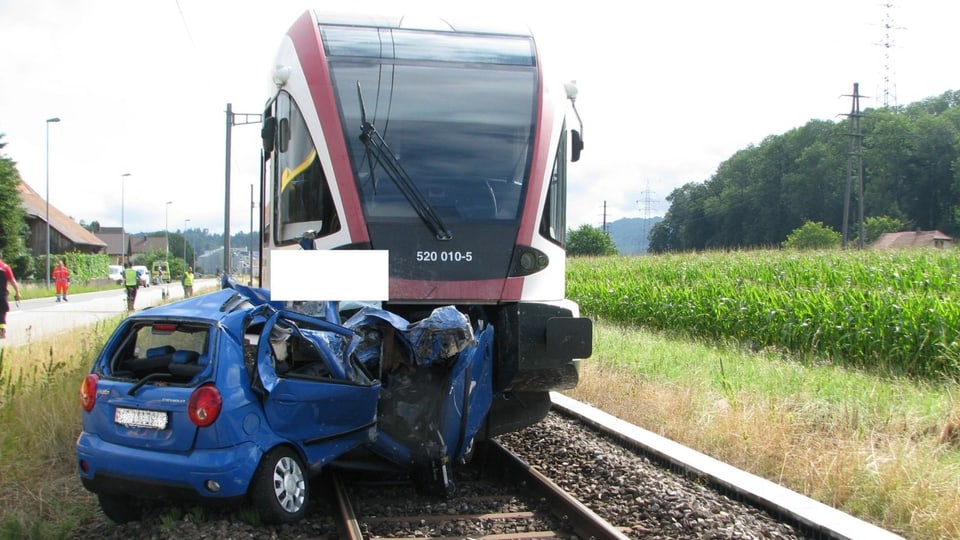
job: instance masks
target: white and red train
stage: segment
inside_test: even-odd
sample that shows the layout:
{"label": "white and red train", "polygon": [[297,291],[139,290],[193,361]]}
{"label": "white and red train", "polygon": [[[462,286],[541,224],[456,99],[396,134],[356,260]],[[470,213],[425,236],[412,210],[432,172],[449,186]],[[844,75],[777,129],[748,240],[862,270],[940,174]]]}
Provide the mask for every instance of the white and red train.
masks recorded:
{"label": "white and red train", "polygon": [[541,420],[550,407],[549,391],[572,388],[578,383],[578,359],[591,355],[591,321],[580,317],[577,305],[565,298],[565,257],[567,169],[583,147],[581,132],[567,123],[566,112],[574,107],[575,87],[550,81],[532,33],[524,28],[485,28],[439,19],[330,16],[307,11],[291,26],[277,53],[273,89],[264,111],[261,264],[264,288],[270,288],[271,251],[291,249],[388,251],[389,298],[381,307],[415,321],[439,306],[454,305],[478,325],[494,327],[493,375],[495,398],[487,419],[487,435],[516,430]]}

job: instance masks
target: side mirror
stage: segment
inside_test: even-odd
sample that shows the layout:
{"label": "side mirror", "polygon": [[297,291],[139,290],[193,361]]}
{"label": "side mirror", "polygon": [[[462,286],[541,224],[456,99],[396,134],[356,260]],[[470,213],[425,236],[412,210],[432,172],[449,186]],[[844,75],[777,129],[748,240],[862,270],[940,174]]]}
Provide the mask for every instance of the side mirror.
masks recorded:
{"label": "side mirror", "polygon": [[276,117],[270,116],[263,119],[263,126],[261,129],[261,135],[263,150],[266,158],[268,159],[274,148],[277,124],[277,120]]}
{"label": "side mirror", "polygon": [[571,130],[571,161],[575,162],[580,159],[580,155],[584,147],[582,132],[583,128],[583,123],[576,108],[576,99],[578,95],[578,89],[575,81],[570,81],[564,85],[566,95],[577,118],[581,130]]}
{"label": "side mirror", "polygon": [[574,162],[578,161],[580,158],[580,154],[584,147],[582,136],[578,130],[571,130],[571,161]]}

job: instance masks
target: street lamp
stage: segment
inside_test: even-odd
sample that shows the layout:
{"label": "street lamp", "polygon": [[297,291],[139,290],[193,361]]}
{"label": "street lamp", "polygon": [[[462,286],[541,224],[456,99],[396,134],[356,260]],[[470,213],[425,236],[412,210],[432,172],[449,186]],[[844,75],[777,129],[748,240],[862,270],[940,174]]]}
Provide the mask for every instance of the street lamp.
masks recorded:
{"label": "street lamp", "polygon": [[50,255],[50,237],[49,196],[49,129],[50,123],[60,122],[60,117],[55,117],[46,119],[46,193],[45,197],[46,201],[46,210],[45,214],[46,228],[46,288],[50,288],[50,276],[51,272]]}
{"label": "street lamp", "polygon": [[164,265],[169,273],[169,242],[168,223],[169,205],[172,204],[172,201],[167,201],[165,208],[165,256]]}
{"label": "street lamp", "polygon": [[183,254],[184,265],[189,266],[187,262],[186,256],[187,252],[187,244],[186,235],[187,223],[191,220],[188,218],[184,220],[183,241]]}
{"label": "street lamp", "polygon": [[123,173],[121,176],[121,232],[122,252],[120,264],[122,265],[126,263],[126,249],[127,245],[125,237],[124,210],[124,198],[125,178],[130,176],[130,173]]}

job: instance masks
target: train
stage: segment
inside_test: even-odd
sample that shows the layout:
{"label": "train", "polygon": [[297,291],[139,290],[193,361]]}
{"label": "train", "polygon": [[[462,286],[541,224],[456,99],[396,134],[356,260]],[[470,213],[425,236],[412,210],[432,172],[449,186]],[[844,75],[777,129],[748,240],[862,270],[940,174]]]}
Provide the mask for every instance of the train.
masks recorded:
{"label": "train", "polygon": [[[490,397],[479,436],[489,437],[518,430],[543,420],[550,408],[550,392],[577,386],[580,362],[592,353],[592,324],[565,295],[566,219],[568,167],[581,158],[583,124],[576,109],[576,84],[555,79],[529,26],[506,23],[491,25],[434,17],[333,14],[307,10],[291,25],[278,48],[263,112],[260,198],[260,283],[267,291],[278,287],[284,251],[350,252],[371,251],[384,253],[387,295],[375,307],[414,323],[428,319],[435,310],[451,306],[468,318],[475,333],[492,328],[489,358]],[[403,403],[426,399],[412,390],[418,397],[398,397],[394,406],[382,406],[381,421],[389,424],[388,414],[402,415]],[[315,280],[326,280],[323,268],[295,269]],[[379,365],[387,389],[392,375]],[[309,301],[289,302],[308,310]],[[329,305],[315,310],[329,314]],[[410,431],[430,431],[417,425]]]}

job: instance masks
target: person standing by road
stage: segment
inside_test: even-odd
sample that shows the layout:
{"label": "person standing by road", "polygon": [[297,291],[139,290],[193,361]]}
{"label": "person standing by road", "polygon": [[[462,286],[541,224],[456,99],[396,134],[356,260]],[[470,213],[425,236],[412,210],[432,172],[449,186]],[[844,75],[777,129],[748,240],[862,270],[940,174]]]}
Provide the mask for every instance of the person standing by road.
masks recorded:
{"label": "person standing by road", "polygon": [[188,266],[185,271],[182,279],[182,283],[184,291],[185,298],[192,297],[193,293],[193,282],[194,276],[193,272],[192,267]]}
{"label": "person standing by road", "polygon": [[10,309],[8,298],[8,287],[12,286],[15,294],[15,299],[18,303],[20,299],[20,289],[11,267],[2,260],[2,255],[0,255],[0,339],[6,338],[6,316]]}
{"label": "person standing by road", "polygon": [[140,282],[139,277],[136,270],[132,268],[129,262],[125,262],[124,265],[124,285],[126,290],[127,304],[127,311],[134,311],[134,304]]}
{"label": "person standing by road", "polygon": [[56,297],[56,302],[67,301],[67,293],[70,281],[70,271],[65,265],[64,259],[61,258],[51,273],[55,283]]}

